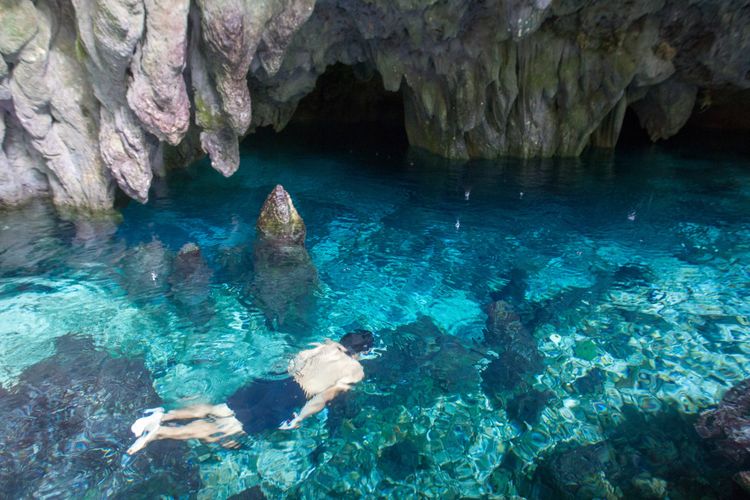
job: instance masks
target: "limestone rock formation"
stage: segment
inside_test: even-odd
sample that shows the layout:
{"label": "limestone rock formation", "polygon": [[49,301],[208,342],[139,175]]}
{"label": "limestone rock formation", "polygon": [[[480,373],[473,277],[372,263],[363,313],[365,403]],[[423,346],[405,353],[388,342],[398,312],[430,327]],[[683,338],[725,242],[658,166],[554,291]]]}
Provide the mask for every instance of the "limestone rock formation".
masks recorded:
{"label": "limestone rock formation", "polygon": [[277,185],[268,196],[263,205],[256,225],[259,237],[265,241],[280,245],[295,245],[304,247],[304,242],[306,235],[306,226],[297,211],[289,195],[281,185]]}
{"label": "limestone rock formation", "polygon": [[253,255],[254,278],[251,289],[254,296],[271,326],[288,328],[304,327],[306,312],[311,309],[312,293],[317,283],[317,271],[305,247],[306,228],[289,195],[281,185],[277,185],[265,200],[256,224],[257,234]]}
{"label": "limestone rock formation", "polygon": [[56,205],[97,210],[112,208],[116,188],[145,203],[154,177],[207,153],[214,168],[229,176],[239,167],[238,139],[260,126],[285,127],[297,105],[329,66],[339,62],[379,73],[386,90],[401,92],[406,130],[411,144],[453,158],[490,158],[502,155],[526,156],[579,155],[587,146],[614,147],[627,109],[632,108],[654,141],[676,134],[694,110],[697,95],[704,96],[700,108],[711,107],[711,101],[750,88],[750,13],[745,2],[730,0],[637,0],[626,2],[575,0],[216,0],[0,0],[0,204],[17,204],[36,197],[51,197]]}
{"label": "limestone rock formation", "polygon": [[175,258],[169,280],[173,293],[178,301],[193,306],[206,301],[209,295],[209,287],[212,276],[212,272],[205,261],[199,247],[193,243],[186,243],[179,251]]}
{"label": "limestone rock formation", "polygon": [[186,64],[187,50],[187,25],[190,2],[186,0],[161,1],[145,0],[145,32],[143,40],[137,45],[131,66],[133,76],[127,92],[127,102],[146,130],[161,140],[173,145],[179,144],[187,132],[190,122],[190,108],[186,85],[182,74]]}

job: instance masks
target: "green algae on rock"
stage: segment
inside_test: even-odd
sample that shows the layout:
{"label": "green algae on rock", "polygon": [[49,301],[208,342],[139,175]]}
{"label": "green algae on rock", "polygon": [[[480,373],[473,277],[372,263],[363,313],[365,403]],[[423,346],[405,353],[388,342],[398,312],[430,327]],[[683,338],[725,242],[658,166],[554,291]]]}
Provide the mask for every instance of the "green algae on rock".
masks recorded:
{"label": "green algae on rock", "polygon": [[306,235],[306,227],[295,207],[289,195],[281,185],[277,185],[267,198],[262,208],[256,224],[259,236],[265,240],[279,244],[290,244],[303,246]]}

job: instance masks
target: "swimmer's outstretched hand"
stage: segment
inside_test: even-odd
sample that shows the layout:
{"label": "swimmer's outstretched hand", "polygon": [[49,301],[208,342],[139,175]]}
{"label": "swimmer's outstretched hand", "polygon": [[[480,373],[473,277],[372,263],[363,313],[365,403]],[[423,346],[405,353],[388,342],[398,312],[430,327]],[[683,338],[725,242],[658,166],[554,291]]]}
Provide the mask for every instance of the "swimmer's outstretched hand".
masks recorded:
{"label": "swimmer's outstretched hand", "polygon": [[299,428],[300,422],[298,419],[298,414],[293,412],[293,418],[285,421],[279,426],[279,430],[290,430],[294,429]]}

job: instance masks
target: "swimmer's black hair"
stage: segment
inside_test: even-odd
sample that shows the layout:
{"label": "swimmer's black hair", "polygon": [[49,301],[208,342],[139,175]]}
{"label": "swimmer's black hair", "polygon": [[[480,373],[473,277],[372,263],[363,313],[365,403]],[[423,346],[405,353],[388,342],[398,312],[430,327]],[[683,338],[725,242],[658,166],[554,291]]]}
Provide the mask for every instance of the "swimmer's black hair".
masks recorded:
{"label": "swimmer's black hair", "polygon": [[374,341],[374,336],[372,332],[367,330],[356,330],[346,334],[341,338],[339,343],[346,348],[349,355],[353,355],[369,351],[373,347]]}

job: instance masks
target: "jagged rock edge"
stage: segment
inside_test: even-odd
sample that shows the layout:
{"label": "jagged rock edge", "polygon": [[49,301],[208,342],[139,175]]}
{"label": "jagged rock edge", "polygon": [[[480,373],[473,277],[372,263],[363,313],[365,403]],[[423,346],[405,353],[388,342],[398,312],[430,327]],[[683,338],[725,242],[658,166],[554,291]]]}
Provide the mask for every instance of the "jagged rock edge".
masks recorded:
{"label": "jagged rock edge", "polygon": [[396,2],[385,0],[232,0],[224,2],[173,0],[168,5],[152,0],[22,0],[0,4],[0,203],[10,205],[49,195],[57,206],[99,210],[112,208],[115,184],[130,197],[145,202],[154,175],[163,175],[165,166],[180,166],[207,152],[215,169],[228,176],[239,167],[238,139],[262,125],[284,128],[301,98],[313,89],[316,79],[331,63],[364,64],[380,73],[386,90],[403,92],[406,130],[411,144],[454,158],[490,158],[500,156],[576,156],[588,145],[614,147],[627,106],[632,107],[654,141],[677,133],[692,112],[701,89],[749,87],[750,61],[742,57],[750,48],[750,13],[732,2],[635,1],[622,8],[576,1],[523,0]]}

